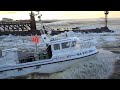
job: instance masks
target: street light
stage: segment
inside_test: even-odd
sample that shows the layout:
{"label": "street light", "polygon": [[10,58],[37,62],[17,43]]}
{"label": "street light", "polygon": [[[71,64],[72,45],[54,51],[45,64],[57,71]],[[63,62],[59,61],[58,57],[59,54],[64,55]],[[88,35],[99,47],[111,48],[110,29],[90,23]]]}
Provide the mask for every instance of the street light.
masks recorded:
{"label": "street light", "polygon": [[105,27],[107,27],[107,17],[109,13],[108,11],[104,11],[105,17]]}

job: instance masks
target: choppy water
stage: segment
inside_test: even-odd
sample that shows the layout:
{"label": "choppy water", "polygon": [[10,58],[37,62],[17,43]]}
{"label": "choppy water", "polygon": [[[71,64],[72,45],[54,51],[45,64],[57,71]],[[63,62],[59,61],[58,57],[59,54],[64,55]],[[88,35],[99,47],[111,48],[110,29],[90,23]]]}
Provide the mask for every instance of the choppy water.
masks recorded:
{"label": "choppy water", "polygon": [[[120,43],[120,33],[117,32],[113,34],[87,34],[89,35],[78,34],[76,33],[77,36],[84,39],[89,38],[90,38],[94,37],[96,40],[95,44],[100,48],[99,53],[95,55],[84,58],[82,58],[84,62],[81,62],[72,66],[71,68],[64,70],[66,71],[50,74],[45,74],[35,73],[27,75],[23,76],[25,77],[20,77],[18,78],[31,79],[107,79],[109,75],[113,72],[113,64],[116,60],[116,59],[119,55],[106,50],[102,50],[103,47],[109,47],[113,48],[115,47],[119,47]],[[52,28],[56,29],[57,28],[70,28],[80,26],[84,29],[89,28],[97,28],[105,25],[103,24],[94,24],[96,23],[89,24],[71,23],[65,23],[59,22],[61,23],[45,24],[48,25]],[[111,30],[120,31],[120,25],[118,24],[110,24],[112,25],[108,25],[108,26]],[[0,37],[0,41],[1,40],[5,37],[3,36],[4,37]]]}
{"label": "choppy water", "polygon": [[118,55],[111,52],[100,49],[98,54],[83,58],[81,58],[82,60],[83,61],[79,63],[74,65],[70,68],[65,70],[65,71],[60,72],[51,74],[43,74],[35,73],[27,75],[25,75],[27,76],[23,78],[28,79],[106,79],[112,74],[113,70],[113,63],[118,59],[115,59],[119,56]]}

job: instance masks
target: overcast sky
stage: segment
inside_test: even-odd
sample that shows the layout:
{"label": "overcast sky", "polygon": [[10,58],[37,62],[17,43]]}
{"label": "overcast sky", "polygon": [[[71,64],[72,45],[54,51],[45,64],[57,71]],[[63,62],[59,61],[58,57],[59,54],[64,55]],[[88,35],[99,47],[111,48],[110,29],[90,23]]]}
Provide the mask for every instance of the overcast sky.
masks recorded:
{"label": "overcast sky", "polygon": [[[42,20],[53,19],[84,19],[99,18],[104,18],[104,11],[41,11],[42,16]],[[11,18],[15,20],[23,19],[27,19],[31,18],[29,16],[30,11],[0,11],[0,19],[5,18]],[[109,11],[109,13],[108,17],[111,18],[120,18],[120,11]],[[37,18],[36,19],[37,21]]]}

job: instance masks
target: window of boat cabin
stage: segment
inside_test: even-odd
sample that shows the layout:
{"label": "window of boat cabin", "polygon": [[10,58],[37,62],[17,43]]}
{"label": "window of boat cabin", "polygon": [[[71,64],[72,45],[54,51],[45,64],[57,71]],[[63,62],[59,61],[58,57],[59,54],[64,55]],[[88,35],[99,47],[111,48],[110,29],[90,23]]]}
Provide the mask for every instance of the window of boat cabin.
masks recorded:
{"label": "window of boat cabin", "polygon": [[74,47],[76,45],[76,41],[72,41],[71,46],[72,47]]}
{"label": "window of boat cabin", "polygon": [[69,48],[70,46],[70,42],[65,42],[60,45],[62,45],[62,49]]}
{"label": "window of boat cabin", "polygon": [[59,50],[60,48],[60,44],[54,44],[54,50]]}

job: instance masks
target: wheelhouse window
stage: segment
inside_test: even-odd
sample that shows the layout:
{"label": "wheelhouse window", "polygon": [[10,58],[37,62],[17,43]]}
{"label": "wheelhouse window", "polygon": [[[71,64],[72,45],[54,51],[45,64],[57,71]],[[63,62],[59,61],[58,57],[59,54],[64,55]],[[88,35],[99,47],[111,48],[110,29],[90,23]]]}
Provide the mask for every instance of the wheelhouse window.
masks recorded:
{"label": "wheelhouse window", "polygon": [[71,46],[72,47],[74,47],[76,45],[76,41],[72,41]]}
{"label": "wheelhouse window", "polygon": [[64,42],[66,43],[62,43],[62,49],[67,48],[71,47],[70,46],[70,42]]}
{"label": "wheelhouse window", "polygon": [[58,44],[54,44],[54,50],[59,50],[60,49],[60,45]]}

